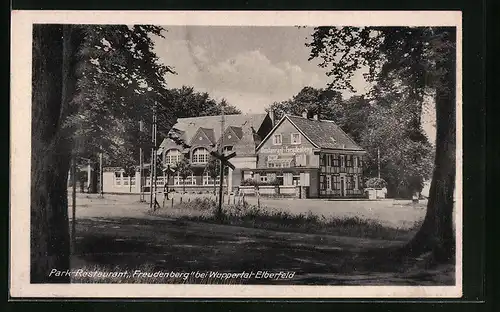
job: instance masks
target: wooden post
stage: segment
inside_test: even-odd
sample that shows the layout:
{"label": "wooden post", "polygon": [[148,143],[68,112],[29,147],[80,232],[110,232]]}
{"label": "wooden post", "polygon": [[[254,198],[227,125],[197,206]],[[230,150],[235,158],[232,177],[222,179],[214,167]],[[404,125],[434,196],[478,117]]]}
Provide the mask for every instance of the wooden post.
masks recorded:
{"label": "wooden post", "polygon": [[74,253],[75,251],[76,235],[76,158],[73,154],[72,169],[71,175],[72,177],[72,231],[71,235],[72,241],[72,249]]}
{"label": "wooden post", "polygon": [[260,210],[260,191],[257,186],[257,201],[258,207]]}
{"label": "wooden post", "polygon": [[174,203],[174,199],[172,196],[171,203],[171,207],[173,210]]}
{"label": "wooden post", "polygon": [[381,149],[377,148],[377,159],[378,173],[378,177],[380,180],[380,150]]}
{"label": "wooden post", "polygon": [[91,179],[92,171],[91,165],[91,161],[92,160],[88,159],[87,177],[87,190],[90,190]]}

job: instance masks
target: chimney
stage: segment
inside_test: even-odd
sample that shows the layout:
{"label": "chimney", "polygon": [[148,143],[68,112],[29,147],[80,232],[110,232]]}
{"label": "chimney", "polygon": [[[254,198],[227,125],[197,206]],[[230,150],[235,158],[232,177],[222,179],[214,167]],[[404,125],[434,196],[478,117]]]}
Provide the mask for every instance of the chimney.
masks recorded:
{"label": "chimney", "polygon": [[308,115],[308,111],[306,110],[305,109],[302,113],[302,117],[305,118],[309,117],[306,115]]}
{"label": "chimney", "polygon": [[318,114],[315,114],[313,117],[314,120],[320,120],[318,118]]}
{"label": "chimney", "polygon": [[269,110],[268,114],[271,120],[272,126],[273,128],[275,124],[275,117],[274,110],[270,109],[272,110]]}

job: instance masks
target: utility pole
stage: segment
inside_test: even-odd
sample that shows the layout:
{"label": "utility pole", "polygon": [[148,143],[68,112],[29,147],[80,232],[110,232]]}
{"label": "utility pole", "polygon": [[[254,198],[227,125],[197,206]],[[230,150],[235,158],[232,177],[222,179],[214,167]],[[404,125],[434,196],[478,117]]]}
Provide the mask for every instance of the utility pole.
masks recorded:
{"label": "utility pole", "polygon": [[139,181],[140,193],[140,202],[143,202],[144,200],[143,187],[143,154],[142,143],[143,123],[142,119],[139,123],[140,138],[141,138],[139,154],[140,170],[140,177]]}
{"label": "utility pole", "polygon": [[378,173],[378,177],[380,180],[380,150],[381,149],[377,148],[377,157]]}
{"label": "utility pole", "polygon": [[100,162],[99,166],[100,166],[99,172],[100,196],[102,199],[103,195],[103,160],[102,146],[100,147],[100,151],[99,162]]}
{"label": "utility pole", "polygon": [[73,155],[72,168],[71,172],[72,180],[72,227],[71,231],[72,245],[72,250],[74,251],[75,250],[76,234],[76,159],[75,155]]}
{"label": "utility pole", "polygon": [[156,149],[157,143],[157,123],[156,106],[156,102],[155,102],[153,118],[153,132],[154,130],[153,143],[154,159],[153,163],[154,165],[153,169],[154,181],[154,185],[153,189],[154,191],[153,200],[154,198],[153,205],[154,209],[156,209],[157,197],[156,199],[157,193],[157,160],[158,162]]}
{"label": "utility pole", "polygon": [[155,101],[153,108],[153,115],[152,134],[151,142],[152,144],[151,152],[150,165],[150,209],[154,208],[153,207],[153,173],[155,154],[154,156],[154,151],[155,143],[154,145],[155,138],[154,140],[155,124],[155,113],[156,115],[155,109],[156,103]]}
{"label": "utility pole", "polygon": [[[224,167],[224,163],[221,158],[220,163],[220,185],[219,194],[218,215],[218,219],[221,220],[222,212],[222,206],[223,198],[222,200],[223,191],[223,187]],[[224,157],[223,152],[224,130],[224,108],[225,107],[221,106],[221,136],[219,150],[219,154]]]}

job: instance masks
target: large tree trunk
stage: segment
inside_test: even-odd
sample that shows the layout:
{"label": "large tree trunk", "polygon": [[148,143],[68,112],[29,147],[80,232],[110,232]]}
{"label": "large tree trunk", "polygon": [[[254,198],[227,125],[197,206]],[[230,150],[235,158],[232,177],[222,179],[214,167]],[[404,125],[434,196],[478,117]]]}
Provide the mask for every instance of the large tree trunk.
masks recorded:
{"label": "large tree trunk", "polygon": [[31,182],[31,230],[30,255],[31,259],[30,278],[32,283],[65,283],[70,281],[69,276],[50,274],[51,270],[56,269],[62,271],[69,269],[70,255],[70,246],[67,193],[67,184],[71,155],[71,143],[69,139],[70,128],[65,128],[64,121],[66,116],[70,113],[69,109],[70,96],[74,90],[75,79],[69,79],[73,76],[71,56],[73,52],[69,34],[69,26],[40,24],[33,26],[33,55],[32,98],[32,139]]}
{"label": "large tree trunk", "polygon": [[[455,159],[456,149],[456,75],[455,50],[451,49],[450,53],[437,64],[438,68],[446,70],[436,91],[436,148],[435,163],[426,215],[420,230],[407,246],[411,254],[416,255],[431,251],[433,260],[439,263],[451,262],[455,255],[455,239],[453,221],[455,178],[456,174],[456,163]],[[448,31],[448,42],[455,42],[455,31]]]}
{"label": "large tree trunk", "polygon": [[65,270],[69,268],[69,253],[70,249],[69,240],[67,190],[67,182],[70,159],[69,150],[64,146],[64,142],[60,135],[60,116],[62,108],[62,99],[63,85],[62,81],[63,39],[63,27],[59,25],[34,25],[33,30],[32,131],[31,206],[31,283],[50,282],[69,282],[69,277],[62,277],[48,276],[51,269]]}

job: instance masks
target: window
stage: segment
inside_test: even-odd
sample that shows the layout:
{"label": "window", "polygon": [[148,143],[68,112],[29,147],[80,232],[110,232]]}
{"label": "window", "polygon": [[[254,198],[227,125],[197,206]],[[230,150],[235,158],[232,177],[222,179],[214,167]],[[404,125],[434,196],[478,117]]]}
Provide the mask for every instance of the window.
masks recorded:
{"label": "window", "polygon": [[121,183],[122,177],[121,172],[115,172],[114,177],[115,186],[116,185],[121,185]]}
{"label": "window", "polygon": [[301,142],[301,138],[300,133],[292,133],[291,136],[291,144],[300,144]]}
{"label": "window", "polygon": [[307,160],[306,162],[307,156],[306,154],[297,154],[295,157],[295,165],[298,166],[306,166],[307,164]]}
{"label": "window", "polygon": [[327,155],[323,154],[320,156],[321,166],[325,167],[326,165],[326,156]]}
{"label": "window", "polygon": [[327,176],[326,177],[326,189],[331,190],[332,188],[331,180],[331,176],[329,175]]}
{"label": "window", "polygon": [[268,179],[267,175],[261,175],[260,177],[260,181],[263,182],[267,182],[268,180]]}
{"label": "window", "polygon": [[224,146],[223,149],[223,154],[226,155],[227,155],[232,151],[233,147],[231,146]]}
{"label": "window", "polygon": [[352,167],[353,165],[353,156],[351,155],[346,155],[346,167]]}
{"label": "window", "polygon": [[215,180],[210,176],[208,172],[205,172],[203,176],[203,185],[214,185],[214,182],[217,185],[221,184],[220,183],[220,176],[217,176]]}
{"label": "window", "polygon": [[334,175],[332,176],[333,180],[333,189],[336,190],[340,190],[340,176],[338,175]]}
{"label": "window", "polygon": [[358,156],[354,156],[354,167],[358,167],[359,162],[358,161]]}
{"label": "window", "polygon": [[320,175],[320,190],[325,190],[326,188],[325,177],[324,175]]}
{"label": "window", "polygon": [[275,134],[273,137],[273,145],[282,145],[282,135],[280,134]]}
{"label": "window", "polygon": [[345,155],[340,155],[340,166],[343,167],[345,166]]}
{"label": "window", "polygon": [[346,176],[346,189],[349,190],[353,190],[354,184],[353,176]]}
{"label": "window", "polygon": [[284,176],[282,175],[277,175],[276,178],[277,183],[278,181],[278,185],[284,185]]}
{"label": "window", "polygon": [[183,181],[182,177],[178,174],[175,176],[174,177],[174,185],[196,185],[196,178],[195,178],[192,173],[191,176],[187,176],[185,180]]}
{"label": "window", "polygon": [[332,166],[337,167],[339,167],[340,164],[339,159],[339,155],[337,154],[333,154],[332,157],[333,155],[332,160]]}
{"label": "window", "polygon": [[181,152],[177,149],[170,149],[172,150],[168,150],[165,155],[165,164],[172,165],[174,165],[180,161],[182,156]]}
{"label": "window", "polygon": [[295,175],[293,176],[293,180],[292,184],[296,186],[300,186],[300,175]]}
{"label": "window", "polygon": [[267,165],[268,168],[287,168],[291,167],[292,158],[284,158],[280,159],[276,158],[268,158]]}
{"label": "window", "polygon": [[203,148],[198,148],[193,151],[192,162],[200,164],[201,163],[207,163],[209,159],[209,153],[207,149]]}

